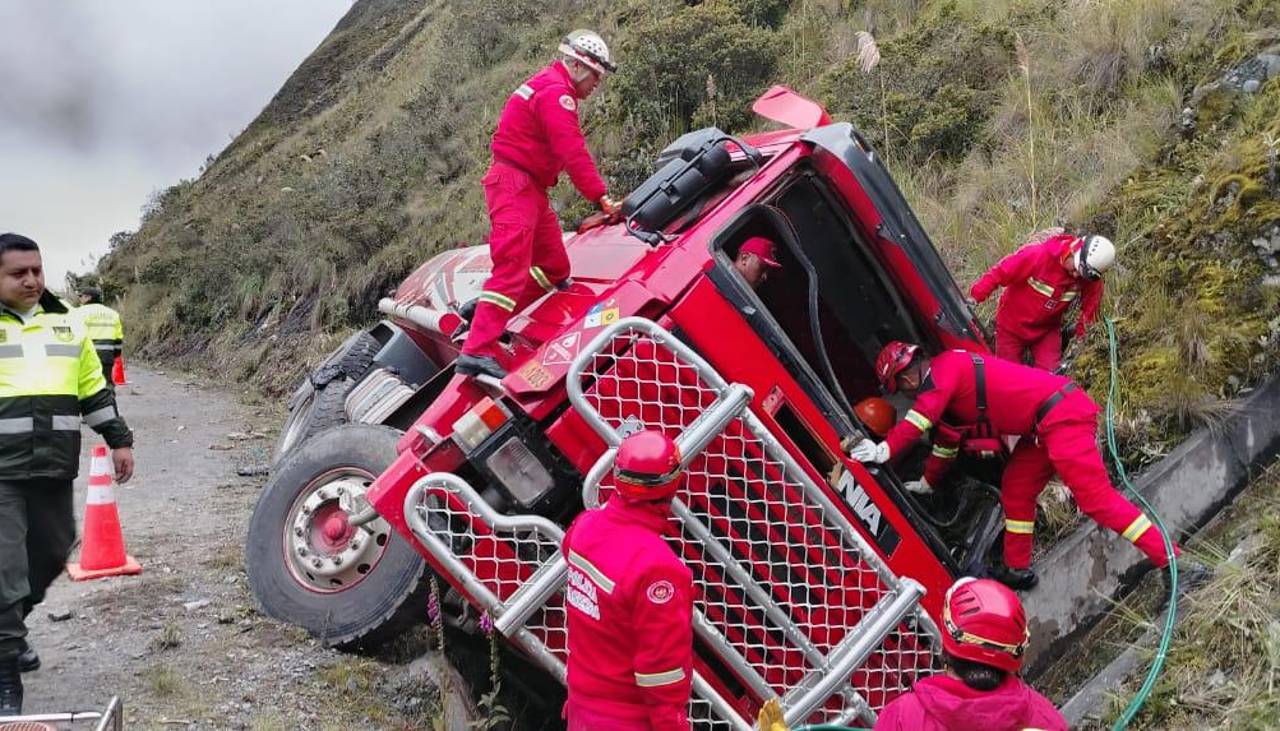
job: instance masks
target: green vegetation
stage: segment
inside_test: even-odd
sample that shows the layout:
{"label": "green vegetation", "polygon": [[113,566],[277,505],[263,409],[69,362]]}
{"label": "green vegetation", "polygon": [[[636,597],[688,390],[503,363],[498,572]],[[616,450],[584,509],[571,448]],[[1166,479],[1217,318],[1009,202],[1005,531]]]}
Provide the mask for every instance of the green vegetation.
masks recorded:
{"label": "green vegetation", "polygon": [[[277,393],[349,331],[376,319],[376,301],[419,262],[458,243],[482,241],[486,224],[478,181],[488,163],[487,142],[508,92],[546,60],[559,35],[571,27],[600,27],[616,49],[622,68],[584,108],[585,127],[615,193],[642,180],[657,150],[683,131],[710,124],[741,133],[764,124],[748,115],[750,102],[772,83],[787,83],[862,127],[878,145],[888,136],[889,165],[963,285],[1035,230],[1052,225],[1087,227],[1110,235],[1120,248],[1121,268],[1109,279],[1107,308],[1118,321],[1123,363],[1119,437],[1137,463],[1159,455],[1186,430],[1228,414],[1224,401],[1274,370],[1280,329],[1278,287],[1264,285],[1265,266],[1249,243],[1280,219],[1273,159],[1280,123],[1280,83],[1274,78],[1253,95],[1207,86],[1279,39],[1276,5],[1262,0],[994,0],[915,0],[911,2],[828,0],[626,0],[613,4],[495,0],[360,0],[251,125],[196,178],[156,194],[137,233],[118,235],[95,276],[108,292],[121,296],[132,345],[148,357],[185,361]],[[1095,394],[1105,378],[1103,338],[1095,332],[1079,355],[1076,371]],[[882,56],[869,74],[857,67],[856,33],[873,31]],[[553,197],[567,220],[587,210],[564,185]]]}

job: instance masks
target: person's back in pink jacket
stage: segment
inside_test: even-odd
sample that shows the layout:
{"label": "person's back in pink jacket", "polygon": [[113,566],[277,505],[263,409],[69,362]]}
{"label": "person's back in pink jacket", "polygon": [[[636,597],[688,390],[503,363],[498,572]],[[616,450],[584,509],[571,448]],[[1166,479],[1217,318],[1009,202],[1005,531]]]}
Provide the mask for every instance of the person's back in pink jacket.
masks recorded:
{"label": "person's back in pink jacket", "polygon": [[1063,717],[1053,704],[1012,673],[995,689],[987,691],[971,688],[958,678],[947,675],[938,675],[918,681],[911,692],[898,698],[881,713],[875,727],[876,731],[1023,731],[1029,729],[1048,731],[1065,731],[1068,727]]}

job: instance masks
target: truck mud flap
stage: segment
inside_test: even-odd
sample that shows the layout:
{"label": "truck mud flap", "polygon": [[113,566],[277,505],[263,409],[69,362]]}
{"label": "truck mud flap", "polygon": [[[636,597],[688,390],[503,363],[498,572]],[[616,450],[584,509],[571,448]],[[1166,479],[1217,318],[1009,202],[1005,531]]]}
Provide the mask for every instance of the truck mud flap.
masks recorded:
{"label": "truck mud flap", "polygon": [[[590,471],[584,483],[584,503],[593,506],[609,495],[614,449],[624,435],[642,428],[662,430],[677,440],[685,460],[687,485],[674,502],[670,546],[692,569],[696,586],[694,627],[698,646],[691,718],[699,729],[750,729],[760,703],[779,697],[788,723],[872,724],[883,707],[921,677],[939,671],[940,634],[918,603],[924,589],[912,579],[895,577],[826,491],[812,479],[748,408],[752,393],[742,384],[729,384],[696,353],[654,322],[632,317],[606,327],[577,355],[566,380],[572,404],[610,446]],[[497,629],[559,679],[564,679],[564,563],[558,551],[561,528],[537,516],[499,516],[463,481],[454,475],[434,474],[420,480],[406,496],[405,512],[411,527],[459,587],[492,616]]]}

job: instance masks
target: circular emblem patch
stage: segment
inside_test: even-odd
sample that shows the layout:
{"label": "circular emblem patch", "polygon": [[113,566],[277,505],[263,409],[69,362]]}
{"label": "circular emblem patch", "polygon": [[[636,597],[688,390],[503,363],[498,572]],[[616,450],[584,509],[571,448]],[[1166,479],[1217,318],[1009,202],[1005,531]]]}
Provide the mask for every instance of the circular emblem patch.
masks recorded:
{"label": "circular emblem patch", "polygon": [[654,604],[664,604],[671,600],[674,595],[674,587],[670,581],[664,580],[659,580],[649,586],[646,593],[647,598]]}
{"label": "circular emblem patch", "polygon": [[574,111],[576,108],[576,103],[573,97],[566,94],[559,97],[559,102],[562,107],[569,111]]}

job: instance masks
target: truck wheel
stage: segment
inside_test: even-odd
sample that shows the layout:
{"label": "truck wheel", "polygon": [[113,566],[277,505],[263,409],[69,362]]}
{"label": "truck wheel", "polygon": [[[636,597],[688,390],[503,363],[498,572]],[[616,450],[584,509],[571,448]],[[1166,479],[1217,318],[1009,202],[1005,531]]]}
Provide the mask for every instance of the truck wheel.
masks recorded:
{"label": "truck wheel", "polygon": [[277,467],[290,452],[316,434],[332,427],[347,423],[345,404],[346,397],[356,383],[352,379],[334,379],[318,389],[309,382],[302,385],[302,395],[290,413],[282,429],[273,457],[272,466]]}
{"label": "truck wheel", "polygon": [[371,482],[394,461],[400,432],[380,425],[349,424],[330,429],[303,443],[280,463],[262,492],[250,521],[245,552],[249,584],[268,615],[303,627],[327,645],[347,649],[369,649],[395,637],[426,617],[426,561],[382,518],[359,527],[348,526],[346,517],[368,506],[363,494]]}

